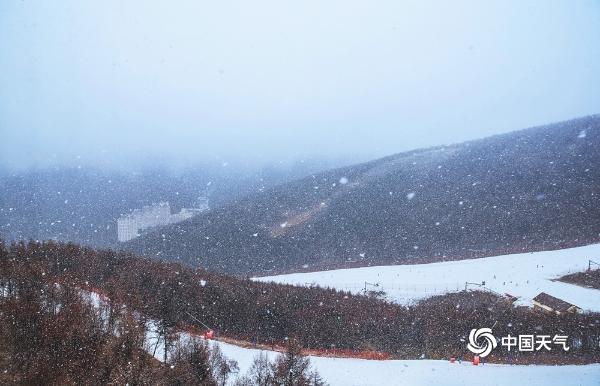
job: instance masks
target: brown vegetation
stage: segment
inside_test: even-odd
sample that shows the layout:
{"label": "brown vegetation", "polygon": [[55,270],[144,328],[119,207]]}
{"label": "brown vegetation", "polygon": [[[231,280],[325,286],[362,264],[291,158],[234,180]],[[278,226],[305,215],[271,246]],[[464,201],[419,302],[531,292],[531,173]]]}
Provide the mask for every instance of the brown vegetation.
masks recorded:
{"label": "brown vegetation", "polygon": [[594,270],[589,270],[581,272],[572,273],[561,277],[557,280],[578,285],[590,288],[600,289],[600,269],[596,269]]}
{"label": "brown vegetation", "polygon": [[526,307],[516,307],[493,294],[476,292],[464,292],[435,297],[411,307],[406,307],[376,299],[328,289],[298,287],[256,282],[208,272],[172,263],[165,263],[106,250],[95,250],[70,244],[33,243],[15,244],[0,249],[0,277],[4,278],[3,289],[22,281],[29,281],[35,271],[43,284],[58,283],[64,287],[96,289],[110,299],[108,315],[117,314],[123,304],[147,318],[157,321],[168,346],[173,343],[171,338],[178,329],[191,326],[204,330],[208,326],[216,331],[217,335],[269,346],[285,346],[286,338],[295,338],[308,350],[338,350],[382,352],[393,358],[415,359],[423,357],[445,359],[455,356],[468,356],[465,340],[472,328],[493,327],[498,336],[545,332],[569,334],[573,348],[568,354],[556,350],[542,356],[535,353],[508,353],[498,350],[490,360],[501,361],[577,363],[582,362],[599,362],[600,316],[595,314],[551,316],[537,313]]}

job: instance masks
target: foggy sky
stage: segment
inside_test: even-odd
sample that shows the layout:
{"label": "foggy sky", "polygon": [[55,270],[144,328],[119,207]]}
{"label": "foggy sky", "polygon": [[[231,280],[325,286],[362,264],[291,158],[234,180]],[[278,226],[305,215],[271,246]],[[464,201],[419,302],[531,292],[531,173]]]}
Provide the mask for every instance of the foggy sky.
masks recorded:
{"label": "foggy sky", "polygon": [[373,158],[419,147],[451,143],[600,112],[600,2],[596,1],[363,1],[342,0],[266,1],[157,1],[5,0],[0,3],[0,164],[13,167],[45,166],[57,163],[128,164],[148,159],[192,160],[215,159],[243,159],[268,162],[307,156]]}

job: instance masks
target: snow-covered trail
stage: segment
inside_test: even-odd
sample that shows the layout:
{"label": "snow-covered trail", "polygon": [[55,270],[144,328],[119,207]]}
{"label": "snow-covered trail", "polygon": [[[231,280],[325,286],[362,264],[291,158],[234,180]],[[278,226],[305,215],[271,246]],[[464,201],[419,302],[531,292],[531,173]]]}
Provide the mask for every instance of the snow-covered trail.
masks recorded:
{"label": "snow-covered trail", "polygon": [[[282,275],[253,278],[256,280],[299,285],[316,285],[359,293],[365,288],[365,283],[379,283],[379,288],[367,284],[367,289],[380,289],[386,292],[389,299],[405,305],[434,295],[458,291],[465,288],[465,282],[478,283],[485,281],[485,287],[502,294],[507,293],[520,297],[519,304],[531,305],[531,299],[542,291],[565,300],[586,310],[600,312],[600,291],[551,280],[566,274],[587,269],[589,259],[600,261],[600,243],[581,247],[559,250],[497,256],[477,259],[413,265],[380,266]],[[468,288],[478,288],[471,284]]]}
{"label": "snow-covered trail", "polygon": [[[369,360],[340,358],[310,357],[311,364],[331,386],[395,386],[400,385],[423,386],[429,385],[434,386],[470,386],[491,385],[502,386],[527,385],[532,386],[565,385],[596,386],[600,385],[600,364],[576,366],[505,365],[489,364],[475,366],[470,363],[454,364],[447,361],[427,360]],[[250,349],[220,342],[211,342],[218,345],[226,356],[237,361],[240,369],[240,374],[244,374],[251,366],[253,359],[262,351],[255,349]],[[279,353],[264,351],[271,360]]]}

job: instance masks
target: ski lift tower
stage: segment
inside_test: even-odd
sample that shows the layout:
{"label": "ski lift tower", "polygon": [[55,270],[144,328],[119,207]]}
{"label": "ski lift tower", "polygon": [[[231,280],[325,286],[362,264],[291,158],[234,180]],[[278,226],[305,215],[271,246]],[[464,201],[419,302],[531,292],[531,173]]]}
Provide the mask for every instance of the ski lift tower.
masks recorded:
{"label": "ski lift tower", "polygon": [[377,288],[381,284],[377,283],[370,283],[365,281],[364,288],[363,290],[366,295],[367,291],[367,286],[369,285]]}
{"label": "ski lift tower", "polygon": [[481,287],[485,287],[486,282],[485,281],[481,281],[483,282],[479,283],[465,282],[465,291],[467,291],[469,285],[474,286]]}

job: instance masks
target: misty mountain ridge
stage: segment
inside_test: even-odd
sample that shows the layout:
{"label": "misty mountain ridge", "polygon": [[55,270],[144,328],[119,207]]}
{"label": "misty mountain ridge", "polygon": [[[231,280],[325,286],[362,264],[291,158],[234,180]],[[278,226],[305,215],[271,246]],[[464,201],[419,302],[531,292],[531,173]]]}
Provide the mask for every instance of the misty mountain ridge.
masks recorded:
{"label": "misty mountain ridge", "polygon": [[92,246],[115,246],[117,241],[117,219],[122,215],[152,203],[169,202],[175,212],[184,207],[194,207],[202,195],[208,197],[210,207],[216,208],[236,200],[252,192],[264,190],[281,183],[302,177],[331,166],[340,164],[341,160],[306,158],[290,164],[271,164],[263,167],[255,166],[240,167],[237,163],[210,163],[200,164],[193,168],[157,166],[148,165],[140,170],[117,170],[87,167],[56,167],[15,172],[0,170],[0,183],[3,187],[3,193],[0,197],[0,236],[6,240],[49,239],[74,242]]}
{"label": "misty mountain ridge", "polygon": [[159,229],[123,245],[127,249],[158,258],[180,261],[214,270],[241,274],[360,265],[455,259],[490,255],[495,253],[550,248],[599,241],[600,224],[600,116],[596,115],[458,144],[409,151],[366,163],[331,170],[277,186],[178,224]]}

